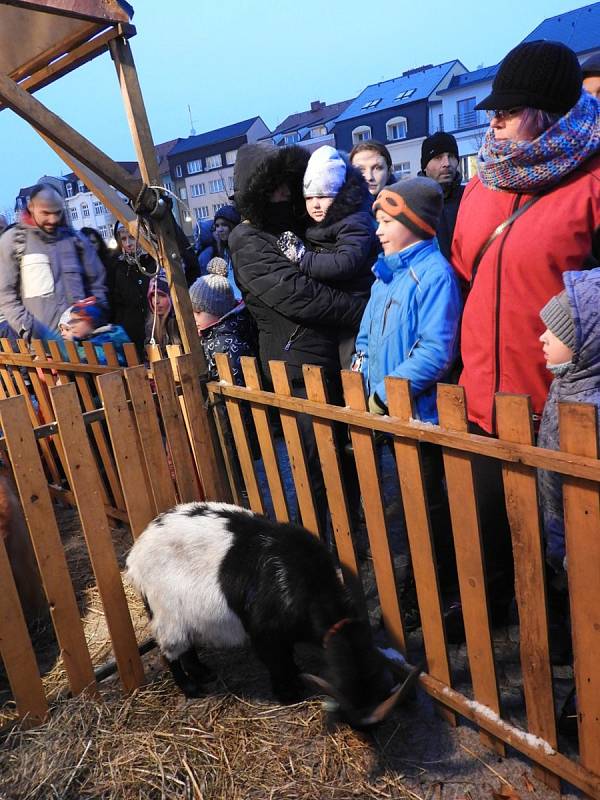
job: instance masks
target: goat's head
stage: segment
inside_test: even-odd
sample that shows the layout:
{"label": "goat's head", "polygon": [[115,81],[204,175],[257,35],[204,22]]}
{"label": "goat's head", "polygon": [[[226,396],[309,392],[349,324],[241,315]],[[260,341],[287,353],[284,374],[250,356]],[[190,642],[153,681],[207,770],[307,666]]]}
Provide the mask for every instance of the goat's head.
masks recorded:
{"label": "goat's head", "polygon": [[415,667],[407,671],[388,659],[374,646],[368,624],[360,620],[342,620],[330,629],[324,640],[324,646],[331,680],[310,674],[303,674],[303,679],[309,686],[328,696],[325,708],[357,729],[370,727],[383,721],[398,703],[406,700],[418,678],[421,667]]}

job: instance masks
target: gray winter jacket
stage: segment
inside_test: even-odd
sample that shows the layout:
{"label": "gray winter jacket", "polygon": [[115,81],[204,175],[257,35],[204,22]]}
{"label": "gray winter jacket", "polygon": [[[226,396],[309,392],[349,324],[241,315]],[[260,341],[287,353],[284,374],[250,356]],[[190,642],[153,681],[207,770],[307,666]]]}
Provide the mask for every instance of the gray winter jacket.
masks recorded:
{"label": "gray winter jacket", "polygon": [[[565,374],[553,380],[544,409],[538,439],[538,446],[555,450],[559,450],[559,432],[558,403],[563,402],[580,402],[594,404],[600,411],[600,267],[587,271],[566,271],[563,277],[575,327],[575,344],[573,360]],[[565,554],[565,532],[562,489],[563,479],[560,474],[539,469],[538,482],[546,543],[546,555],[549,562],[558,572],[561,568]]]}
{"label": "gray winter jacket", "polygon": [[96,297],[98,304],[107,309],[107,293],[104,267],[90,244],[66,228],[59,228],[53,236],[39,228],[21,222],[0,237],[0,312],[17,335],[26,338],[47,338],[49,332],[56,333],[61,314],[76,301],[92,295]]}

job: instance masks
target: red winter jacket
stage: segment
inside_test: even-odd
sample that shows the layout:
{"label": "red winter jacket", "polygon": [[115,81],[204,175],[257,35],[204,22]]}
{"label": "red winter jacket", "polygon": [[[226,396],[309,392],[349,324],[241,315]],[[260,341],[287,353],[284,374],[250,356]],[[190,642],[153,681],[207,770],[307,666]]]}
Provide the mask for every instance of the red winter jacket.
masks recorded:
{"label": "red winter jacket", "polygon": [[[595,155],[544,195],[493,242],[481,260],[464,308],[461,336],[461,352],[464,368],[459,383],[465,387],[469,419],[491,433],[495,432],[494,392],[524,393],[531,396],[534,415],[541,415],[552,376],[546,368],[538,338],[545,329],[538,313],[550,298],[564,289],[562,272],[584,268],[589,259],[600,223],[600,155]],[[475,176],[466,187],[459,211],[452,249],[452,263],[462,279],[471,282],[473,261],[492,232],[532,195],[487,189]]]}

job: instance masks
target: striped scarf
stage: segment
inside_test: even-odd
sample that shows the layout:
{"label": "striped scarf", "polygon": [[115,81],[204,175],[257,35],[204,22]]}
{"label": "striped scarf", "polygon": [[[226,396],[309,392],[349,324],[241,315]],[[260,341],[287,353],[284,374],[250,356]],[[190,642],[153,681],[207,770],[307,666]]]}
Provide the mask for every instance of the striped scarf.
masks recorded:
{"label": "striped scarf", "polygon": [[529,193],[534,193],[556,184],[600,149],[600,102],[586,91],[582,91],[581,97],[574,107],[533,141],[496,141],[493,129],[489,127],[478,155],[478,174],[483,185],[490,189]]}

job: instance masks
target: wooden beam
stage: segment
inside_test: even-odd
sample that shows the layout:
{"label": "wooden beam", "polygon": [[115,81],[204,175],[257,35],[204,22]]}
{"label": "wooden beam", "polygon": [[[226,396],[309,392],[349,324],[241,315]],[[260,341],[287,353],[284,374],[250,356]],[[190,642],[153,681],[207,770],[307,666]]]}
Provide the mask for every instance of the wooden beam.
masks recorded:
{"label": "wooden beam", "polygon": [[130,16],[118,0],[103,0],[99,2],[95,0],[0,0],[0,5],[10,5],[25,10],[81,19],[86,19],[109,22],[130,23]]}
{"label": "wooden beam", "polygon": [[39,131],[45,134],[65,150],[78,158],[81,162],[101,176],[117,189],[131,199],[136,199],[142,187],[141,181],[136,179],[99,149],[36,99],[5,75],[0,74],[0,100]]}

